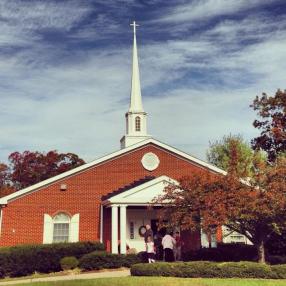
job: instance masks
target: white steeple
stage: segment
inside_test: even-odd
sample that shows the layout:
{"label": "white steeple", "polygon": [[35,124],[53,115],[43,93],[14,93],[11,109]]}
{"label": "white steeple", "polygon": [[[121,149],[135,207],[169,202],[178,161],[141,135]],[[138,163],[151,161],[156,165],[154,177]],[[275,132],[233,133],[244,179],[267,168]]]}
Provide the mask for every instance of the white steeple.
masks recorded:
{"label": "white steeple", "polygon": [[143,112],[142,97],[141,97],[140,76],[139,71],[138,54],[137,50],[136,31],[136,27],[140,25],[135,23],[135,21],[130,25],[134,27],[133,28],[134,37],[133,44],[133,52],[132,73],[131,92],[130,103],[129,112],[134,112],[138,111]]}
{"label": "white steeple", "polygon": [[141,93],[140,80],[139,66],[138,57],[136,35],[136,27],[139,26],[135,21],[130,25],[133,26],[133,29],[134,38],[133,43],[133,51],[132,74],[131,90],[129,111],[125,114],[126,120],[126,133],[120,141],[121,143],[121,148],[125,148],[129,146],[152,137],[149,135],[147,135],[147,113],[145,113],[143,108],[142,101]]}

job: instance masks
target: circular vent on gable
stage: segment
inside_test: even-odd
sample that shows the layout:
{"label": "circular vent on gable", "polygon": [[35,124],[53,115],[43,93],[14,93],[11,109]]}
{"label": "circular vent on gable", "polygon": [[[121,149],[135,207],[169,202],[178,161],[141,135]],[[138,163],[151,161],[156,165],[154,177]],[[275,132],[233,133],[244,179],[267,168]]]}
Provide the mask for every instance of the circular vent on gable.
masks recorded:
{"label": "circular vent on gable", "polygon": [[142,158],[141,162],[143,166],[146,170],[151,171],[155,170],[159,165],[160,163],[160,161],[157,155],[151,152],[144,154],[144,156]]}

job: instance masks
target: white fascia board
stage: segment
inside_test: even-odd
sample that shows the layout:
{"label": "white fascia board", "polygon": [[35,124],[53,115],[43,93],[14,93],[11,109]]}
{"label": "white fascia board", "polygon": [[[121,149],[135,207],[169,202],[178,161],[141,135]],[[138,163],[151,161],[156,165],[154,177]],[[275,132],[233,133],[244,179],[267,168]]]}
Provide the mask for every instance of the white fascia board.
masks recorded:
{"label": "white fascia board", "polygon": [[145,140],[129,146],[125,148],[112,153],[95,160],[73,169],[53,177],[11,194],[1,198],[0,201],[0,205],[4,205],[8,204],[8,202],[42,188],[53,183],[61,180],[65,178],[81,172],[87,169],[97,165],[111,159],[115,158],[124,154],[151,143],[169,151],[197,164],[198,165],[207,168],[212,171],[225,175],[227,175],[225,171],[205,162],[190,155],[177,149],[159,141],[152,138]]}

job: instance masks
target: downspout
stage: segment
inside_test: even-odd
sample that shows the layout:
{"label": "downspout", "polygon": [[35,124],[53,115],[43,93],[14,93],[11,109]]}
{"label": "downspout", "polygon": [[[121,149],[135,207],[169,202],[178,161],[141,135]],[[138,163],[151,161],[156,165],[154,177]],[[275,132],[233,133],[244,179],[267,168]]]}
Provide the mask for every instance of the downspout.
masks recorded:
{"label": "downspout", "polygon": [[2,224],[3,210],[3,206],[0,205],[0,239],[1,237]]}
{"label": "downspout", "polygon": [[100,208],[100,242],[103,243],[103,206],[101,203]]}

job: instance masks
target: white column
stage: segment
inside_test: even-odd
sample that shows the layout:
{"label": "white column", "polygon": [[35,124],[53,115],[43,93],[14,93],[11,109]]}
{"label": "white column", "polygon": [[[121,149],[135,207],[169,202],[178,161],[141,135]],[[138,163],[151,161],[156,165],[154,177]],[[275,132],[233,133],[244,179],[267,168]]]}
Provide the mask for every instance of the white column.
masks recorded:
{"label": "white column", "polygon": [[118,254],[118,205],[112,205],[112,212],[111,217],[112,215],[111,222],[111,250],[113,254]]}
{"label": "white column", "polygon": [[122,254],[126,254],[126,207],[128,206],[124,205],[121,205],[120,208],[120,253]]}

